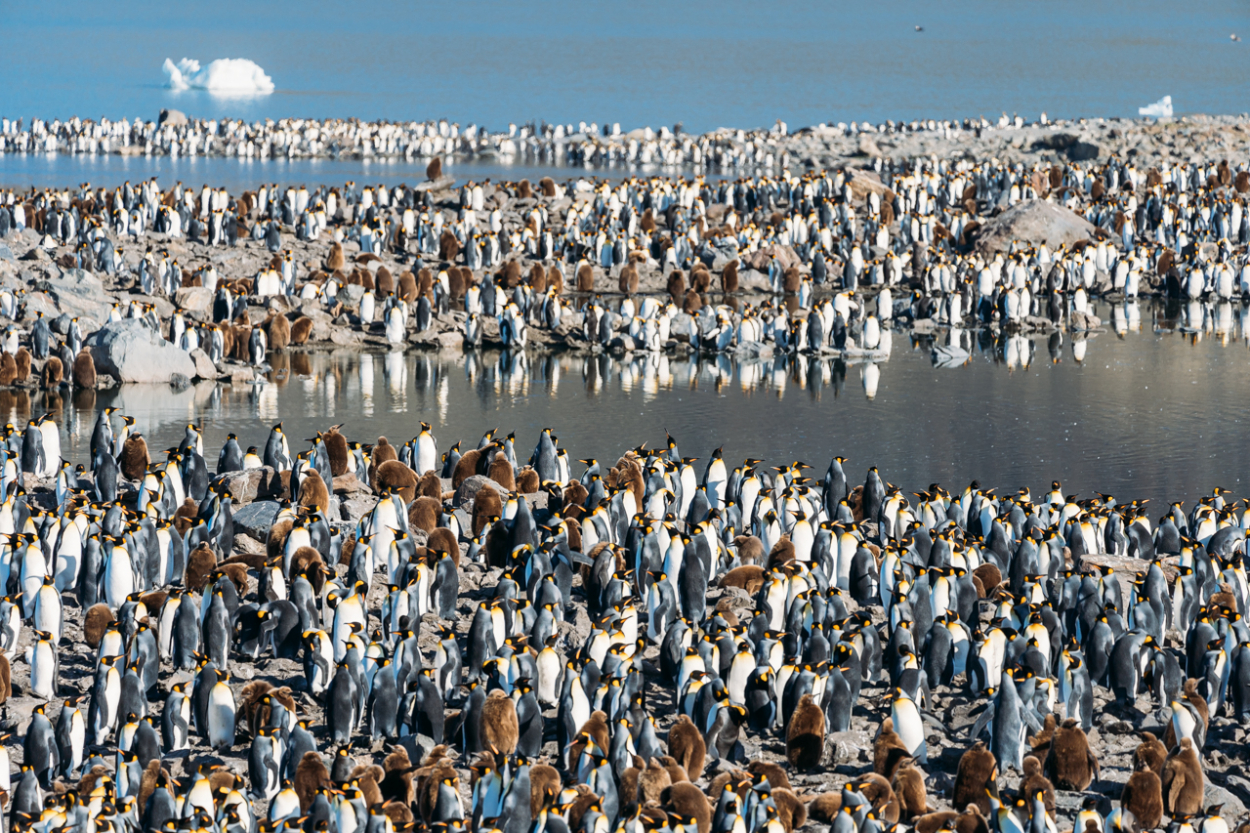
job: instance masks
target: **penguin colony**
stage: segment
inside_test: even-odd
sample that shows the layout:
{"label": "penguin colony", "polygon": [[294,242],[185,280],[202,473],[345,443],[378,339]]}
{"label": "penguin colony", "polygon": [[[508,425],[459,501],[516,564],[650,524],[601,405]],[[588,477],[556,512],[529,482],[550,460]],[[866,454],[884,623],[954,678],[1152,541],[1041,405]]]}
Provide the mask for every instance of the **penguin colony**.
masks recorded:
{"label": "penguin colony", "polygon": [[[359,120],[280,119],[248,123],[234,119],[95,120],[74,118],[66,120],[0,118],[0,153],[127,154],[253,158],[358,158],[423,159],[443,156],[460,159],[486,158],[507,163],[537,162],[569,166],[656,165],[729,168],[768,167],[787,164],[789,155],[782,143],[790,132],[781,120],[768,130],[720,130],[696,136],[662,126],[658,131],[646,127],[623,133],[619,123],[509,124],[506,131],[493,132],[474,123],[464,127],[449,120],[371,123]],[[977,119],[819,125],[818,132],[853,139],[861,135],[929,134],[959,141],[987,131],[1017,131],[1025,126],[1024,118],[1003,116],[996,121]],[[1064,127],[1068,122],[1047,120],[1045,114],[1030,126],[1048,133]]]}
{"label": "penguin colony", "polygon": [[[154,464],[128,418],[105,409],[92,430],[90,472],[61,459],[55,423],[34,420],[0,469],[0,566],[8,594],[0,602],[0,696],[29,695],[37,705],[15,721],[0,763],[0,794],[11,830],[387,831],[396,829],[534,831],[790,831],[810,823],[843,833],[1110,831],[1230,829],[1205,798],[1207,763],[1250,716],[1250,652],[1243,559],[1250,509],[1225,490],[1151,514],[1144,502],[1065,495],[1061,486],[1000,496],[976,483],[955,494],[935,484],[910,496],[872,469],[854,486],[838,456],[818,482],[804,463],[728,462],[719,448],[698,470],[670,435],[662,449],[633,448],[611,465],[586,457],[581,475],[548,429],[523,465],[511,434],[442,450],[427,424],[406,444],[352,442],[335,425],[294,455],[280,424],[246,453],[232,434],[210,478],[197,428]],[[286,493],[263,543],[236,535],[230,476],[262,465],[279,474]],[[329,486],[349,474],[370,484],[378,499],[356,519],[337,518]],[[1097,755],[1115,733],[1132,735],[1132,774],[1110,783]],[[60,671],[78,633],[89,650],[79,679]],[[1137,571],[1117,573],[1107,558],[1132,558]],[[838,742],[862,736],[862,755]],[[939,789],[937,767],[956,771]]]}
{"label": "penguin colony", "polygon": [[[1017,332],[1059,327],[1087,330],[1101,323],[1090,312],[1091,297],[1114,298],[1117,320],[1133,323],[1138,296],[1155,293],[1185,300],[1188,326],[1209,329],[1209,307],[1250,297],[1250,211],[1245,210],[1250,178],[1246,162],[1165,165],[1142,170],[1129,161],[1020,165],[920,159],[870,170],[846,169],[722,180],[653,178],[606,181],[467,183],[455,190],[418,187],[262,188],[233,196],[222,189],[129,185],[0,195],[0,238],[33,227],[47,249],[72,246],[57,263],[100,273],[119,291],[176,299],[180,288],[203,287],[212,293],[211,309],[159,318],[149,302],[122,297],[108,317],[148,317],[170,342],[187,350],[203,349],[214,363],[230,359],[262,367],[269,349],[308,342],[321,313],[379,343],[445,344],[436,337],[454,331],[466,346],[492,344],[522,350],[534,339],[548,345],[627,350],[748,350],[764,343],[785,351],[889,358],[892,325],[928,321],[927,327],[990,326]],[[1035,201],[1069,208],[1093,223],[1093,237],[1053,248],[1017,240],[998,252],[978,249],[980,234],[1000,211]],[[264,255],[255,273],[226,277],[214,256],[231,245]],[[23,290],[0,290],[0,312],[23,314]],[[167,248],[176,246],[202,263],[181,263]],[[766,293],[758,303],[740,303],[743,291]],[[60,355],[63,374],[77,355],[72,348]],[[328,325],[315,338],[330,340]]]}
{"label": "penguin colony", "polygon": [[1167,130],[1158,130],[1152,119],[1109,119],[1049,120],[1044,113],[1035,121],[1004,113],[996,120],[977,118],[820,124],[792,131],[781,120],[768,129],[719,129],[697,136],[675,129],[645,127],[623,132],[619,125],[590,122],[511,124],[501,131],[447,121],[367,122],[354,119],[281,119],[250,123],[228,119],[183,119],[180,113],[160,121],[0,119],[0,152],[241,158],[426,160],[432,157],[601,169],[676,166],[712,172],[775,168],[810,158],[827,167],[852,156],[959,156],[970,147],[977,157],[1021,158],[1051,154],[1079,158],[1129,152],[1153,161],[1186,160],[1216,143],[1238,156],[1250,149],[1244,116],[1187,116],[1172,120]]}

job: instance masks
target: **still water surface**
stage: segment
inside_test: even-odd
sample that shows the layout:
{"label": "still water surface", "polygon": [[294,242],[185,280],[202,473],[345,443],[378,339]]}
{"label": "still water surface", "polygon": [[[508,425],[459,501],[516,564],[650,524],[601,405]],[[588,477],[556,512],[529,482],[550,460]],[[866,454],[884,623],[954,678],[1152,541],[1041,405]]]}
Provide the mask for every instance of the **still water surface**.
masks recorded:
{"label": "still water surface", "polygon": [[[1001,111],[1057,117],[1136,116],[1137,108],[1170,93],[1177,113],[1242,113],[1250,61],[1250,6],[1241,0],[1177,3],[1166,0],[892,0],[888,2],[760,2],[756,0],[692,0],[688,2],[584,0],[519,3],[514,0],[377,0],[364,6],[311,0],[292,5],[223,0],[210,3],[129,2],[120,4],[61,0],[55,3],[0,3],[5,62],[0,114],[12,117],[154,118],[166,106],[204,117],[418,119],[445,118],[502,129],[511,121],[618,122],[625,128],[682,124],[695,133],[722,127],[769,127],[779,117],[796,126],[838,121],[995,116]],[[270,75],[277,89],[270,95],[239,99],[164,88],[163,60],[249,58]]]}
{"label": "still water surface", "polygon": [[[1002,490],[1039,489],[1060,478],[1067,493],[1111,492],[1120,498],[1195,499],[1217,485],[1239,492],[1250,458],[1244,407],[1250,399],[1250,349],[1241,308],[1142,304],[1134,317],[1121,318],[1108,304],[1096,305],[1095,313],[1124,327],[1075,341],[1069,336],[1005,339],[968,331],[954,337],[970,356],[956,367],[934,367],[932,338],[913,340],[897,332],[891,358],[878,366],[789,357],[741,363],[722,357],[538,355],[332,352],[271,354],[274,371],[266,383],[235,387],[206,383],[175,393],[164,387],[134,386],[64,400],[0,393],[0,419],[16,420],[51,407],[60,407],[68,457],[84,461],[96,410],[113,404],[136,418],[154,453],[179,443],[186,422],[202,420],[210,469],[227,432],[237,433],[241,444],[262,446],[271,425],[282,420],[295,452],[317,431],[341,422],[348,438],[372,443],[380,434],[400,443],[418,434],[421,420],[432,424],[442,452],[458,438],[470,447],[490,428],[516,432],[518,457],[527,458],[542,428],[550,425],[573,458],[593,456],[605,461],[638,444],[661,445],[667,428],[678,440],[683,455],[704,457],[721,444],[731,462],[755,455],[774,465],[801,459],[820,477],[833,454],[844,455],[855,478],[875,464],[888,480],[915,491],[933,482],[961,488],[973,478]],[[949,345],[952,336],[941,331],[935,343]]]}

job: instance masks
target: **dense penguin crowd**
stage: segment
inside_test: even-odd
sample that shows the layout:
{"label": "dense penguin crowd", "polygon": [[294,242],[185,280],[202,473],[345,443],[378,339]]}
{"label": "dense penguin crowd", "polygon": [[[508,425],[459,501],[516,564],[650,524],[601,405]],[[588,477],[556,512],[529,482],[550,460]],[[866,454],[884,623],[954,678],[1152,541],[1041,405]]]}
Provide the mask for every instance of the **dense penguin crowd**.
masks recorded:
{"label": "dense penguin crowd", "polygon": [[[549,429],[526,459],[511,434],[442,449],[426,425],[406,444],[351,442],[334,426],[294,455],[280,425],[246,452],[231,434],[210,473],[197,427],[155,463],[130,419],[105,409],[93,429],[88,466],[61,460],[58,427],[47,417],[9,434],[0,476],[0,566],[8,594],[0,603],[0,687],[11,726],[0,781],[12,830],[384,831],[397,829],[535,831],[786,831],[822,823],[837,831],[1113,831],[1231,829],[1205,798],[1216,747],[1250,717],[1250,637],[1242,617],[1248,593],[1243,560],[1250,508],[1221,488],[1188,507],[1064,494],[1060,483],[1000,496],[976,483],[953,494],[937,484],[911,495],[870,468],[862,485],[850,483],[840,456],[815,480],[807,464],[684,458],[672,436],[661,449],[633,448],[611,464],[585,458],[581,475]],[[240,529],[234,493],[255,476],[282,494],[266,521]],[[1107,782],[1111,754],[1129,758],[1126,774]]]}

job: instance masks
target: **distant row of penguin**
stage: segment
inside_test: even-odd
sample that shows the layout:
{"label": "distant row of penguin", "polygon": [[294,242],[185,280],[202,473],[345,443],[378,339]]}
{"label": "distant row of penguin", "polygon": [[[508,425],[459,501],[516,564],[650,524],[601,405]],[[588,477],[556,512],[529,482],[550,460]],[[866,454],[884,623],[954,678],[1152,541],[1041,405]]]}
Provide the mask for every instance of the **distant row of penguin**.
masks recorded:
{"label": "distant row of penguin", "polygon": [[[727,169],[785,166],[789,154],[776,143],[790,133],[788,125],[779,119],[770,129],[723,130],[697,135],[662,127],[655,131],[649,127],[623,132],[619,123],[510,123],[504,132],[450,121],[368,122],[355,119],[282,119],[249,123],[236,119],[190,119],[185,122],[73,118],[66,120],[0,118],[0,153],[95,154],[140,152],[150,155],[256,158],[427,158],[486,159],[508,163],[535,162],[572,167],[630,165]],[[815,129],[826,135],[933,133],[949,138],[997,130],[1016,130],[1027,125],[1024,117],[1003,114],[999,119],[924,120],[822,124]],[[1032,125],[1063,126],[1043,115]]]}
{"label": "distant row of penguin", "polygon": [[[334,425],[295,452],[280,423],[253,447],[232,433],[210,471],[198,426],[155,462],[133,420],[106,408],[94,426],[85,465],[62,460],[58,425],[46,415],[9,434],[0,467],[0,694],[15,694],[13,661],[29,668],[21,690],[38,704],[16,727],[20,772],[0,761],[0,781],[12,830],[381,831],[410,828],[541,833],[791,831],[812,818],[840,833],[935,831],[1133,833],[1163,825],[1209,833],[1231,829],[1204,801],[1204,753],[1250,717],[1250,638],[1244,558],[1250,504],[1221,488],[1186,506],[1065,493],[1060,483],[1002,494],[980,485],[906,492],[870,467],[863,484],[851,483],[843,456],[816,477],[807,463],[684,457],[676,439],[628,450],[613,462],[573,458],[548,428],[527,458],[511,433],[443,447],[426,424],[406,443],[351,441]],[[1088,792],[1074,819],[1056,809],[1055,791],[1086,791],[1103,776],[1089,734],[1107,715],[1141,725],[1143,706],[1157,713],[1162,735],[1143,731],[1118,802]],[[259,549],[242,544],[230,484],[252,469],[278,473],[286,490]],[[835,789],[813,792],[811,776],[834,764],[830,735],[869,729],[872,766]],[[345,521],[331,491],[349,475],[373,489],[377,503]],[[930,802],[937,748],[963,749],[943,811]],[[935,716],[957,702],[972,706],[963,726]],[[83,693],[63,671],[68,652],[90,683]],[[1108,566],[1108,557],[1140,559],[1132,574]],[[284,678],[278,661],[298,661],[303,673]],[[1006,771],[1019,772],[1019,788],[1006,790]]]}

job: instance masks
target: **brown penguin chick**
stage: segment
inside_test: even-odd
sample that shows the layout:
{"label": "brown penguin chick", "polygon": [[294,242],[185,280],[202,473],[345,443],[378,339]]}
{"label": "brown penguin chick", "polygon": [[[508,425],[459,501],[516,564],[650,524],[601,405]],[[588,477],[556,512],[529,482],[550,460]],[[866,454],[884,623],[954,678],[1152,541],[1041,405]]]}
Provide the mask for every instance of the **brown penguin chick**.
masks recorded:
{"label": "brown penguin chick", "polygon": [[812,770],[819,766],[823,754],[825,731],[825,719],[823,711],[814,702],[811,694],[804,694],[791,716],[787,732],[786,746],[788,759],[792,767],[800,771]]}
{"label": "brown penguin chick", "polygon": [[[383,298],[394,292],[395,288],[395,282],[390,270],[380,266],[374,277],[374,290],[376,295]],[[368,275],[367,271],[363,274]]]}
{"label": "brown penguin chick", "polygon": [[802,276],[797,266],[792,266],[788,269],[784,271],[783,278],[783,291],[787,294],[793,294],[797,293],[800,287]]}
{"label": "brown penguin chick", "polygon": [[836,790],[818,795],[808,801],[807,808],[809,818],[820,822],[831,823],[840,811],[842,803],[841,790]]}
{"label": "brown penguin chick", "polygon": [[350,451],[346,437],[339,432],[337,425],[324,432],[321,436],[329,458],[331,477],[339,477],[345,474],[347,470]]}
{"label": "brown penguin chick", "polygon": [[991,810],[988,792],[997,779],[997,769],[995,757],[983,741],[978,741],[962,754],[959,762],[952,795],[952,805],[956,807],[966,807],[970,804],[974,805],[984,814],[988,814]]}
{"label": "brown penguin chick", "polygon": [[587,293],[594,291],[595,281],[593,267],[588,263],[582,263],[578,268],[576,275],[577,287],[577,291]]}
{"label": "brown penguin chick", "polygon": [[[1057,719],[1054,713],[1047,713],[1044,718],[1042,729],[1030,741],[1033,756],[1037,758],[1045,768],[1055,731],[1057,727]],[[958,804],[954,806],[962,806]]]}
{"label": "brown penguin chick", "polygon": [[112,611],[106,603],[99,603],[89,608],[85,614],[83,626],[84,640],[89,647],[97,649],[113,618]]}
{"label": "brown penguin chick", "polygon": [[1039,791],[1043,793],[1043,800],[1048,812],[1054,814],[1054,787],[1050,780],[1043,774],[1040,761],[1034,755],[1025,755],[1022,761],[1023,774],[1018,792],[1021,796],[1033,796]]}
{"label": "brown penguin chick", "polygon": [[722,291],[725,293],[737,293],[739,290],[738,260],[734,260],[726,264],[721,274]]}
{"label": "brown penguin chick", "polygon": [[900,818],[905,823],[928,813],[927,796],[924,780],[924,773],[917,768],[913,758],[907,757],[902,760],[895,774],[891,785],[898,799]]}
{"label": "brown penguin chick", "polygon": [[807,806],[793,791],[787,788],[772,788],[771,795],[777,810],[778,817],[786,833],[790,833],[805,824],[807,820]]}
{"label": "brown penguin chick", "polygon": [[297,765],[295,776],[293,780],[293,788],[300,802],[301,812],[307,813],[312,804],[318,789],[331,786],[330,774],[319,753],[315,751],[307,751]]}
{"label": "brown penguin chick", "polygon": [[329,253],[325,262],[325,270],[331,272],[343,269],[346,263],[342,244],[336,241],[332,243]]}
{"label": "brown penguin chick", "polygon": [[637,268],[632,262],[622,267],[619,277],[618,288],[621,293],[628,294],[633,294],[637,293],[639,284],[639,278]]}
{"label": "brown penguin chick", "polygon": [[455,260],[459,256],[460,250],[460,244],[454,233],[448,230],[443,232],[439,241],[439,259],[450,262]]}
{"label": "brown penguin chick", "polygon": [[44,365],[41,376],[41,387],[46,390],[57,387],[62,383],[64,374],[61,360],[55,356],[49,356]]}
{"label": "brown penguin chick", "polygon": [[728,571],[719,579],[720,587],[735,587],[743,589],[752,596],[764,585],[766,573],[763,567],[752,564],[747,564]]}
{"label": "brown penguin chick", "polygon": [[584,505],[589,493],[585,486],[578,481],[571,481],[565,488],[563,492],[563,499],[565,507],[580,507]]}
{"label": "brown penguin chick", "polygon": [[1164,812],[1170,817],[1195,815],[1201,812],[1205,783],[1201,762],[1191,739],[1186,737],[1180,739],[1179,746],[1166,760],[1161,778],[1161,784]]}
{"label": "brown penguin chick", "polygon": [[987,562],[982,564],[973,570],[973,575],[979,579],[987,594],[991,592],[1001,584],[1002,579],[1001,572],[997,566]]}
{"label": "brown penguin chick", "polygon": [[[1055,731],[1047,760],[1046,775],[1059,790],[1083,792],[1099,775],[1099,764],[1091,749],[1086,735],[1076,718],[1067,718]],[[1053,791],[1047,795],[1048,801],[1053,801]]]}
{"label": "brown penguin chick", "polygon": [[518,286],[521,280],[522,274],[521,264],[515,260],[509,260],[504,264],[502,272],[504,286],[508,289],[513,289]]}
{"label": "brown penguin chick", "polygon": [[498,454],[491,463],[487,475],[489,479],[497,483],[506,491],[512,492],[516,491],[516,484],[514,472],[512,465],[504,455]]}
{"label": "brown penguin chick", "polygon": [[[631,765],[620,772],[617,778],[617,788],[619,799],[619,805],[621,812],[632,815],[638,808],[637,797],[640,772],[637,766]],[[636,763],[643,763],[639,757],[635,755]]]}
{"label": "brown penguin chick", "polygon": [[601,710],[594,710],[590,716],[578,730],[578,736],[589,735],[602,750],[607,750],[610,745],[610,738],[606,713]]}
{"label": "brown penguin chick", "polygon": [[892,718],[887,717],[883,721],[877,737],[874,742],[874,772],[891,780],[903,757],[909,755],[909,751],[893,728]]}
{"label": "brown penguin chick", "polygon": [[416,493],[418,497],[422,496],[434,498],[441,501],[443,493],[441,479],[436,470],[431,470],[424,473],[418,482],[416,489]]}
{"label": "brown penguin chick", "polygon": [[702,774],[706,756],[706,745],[703,735],[687,715],[681,715],[670,729],[667,740],[668,752],[683,768],[690,779],[699,779]]}
{"label": "brown penguin chick", "polygon": [[266,548],[267,559],[271,561],[284,553],[286,540],[293,526],[293,522],[289,519],[282,519],[270,528],[267,539]]}
{"label": "brown penguin chick", "polygon": [[173,518],[174,525],[178,532],[185,536],[186,531],[190,529],[198,517],[198,505],[193,498],[189,497],[184,499],[183,504],[176,509]]}
{"label": "brown penguin chick", "polygon": [[[1184,682],[1182,698],[1193,706],[1201,718],[1204,738],[1209,724],[1209,705],[1197,690],[1198,680],[1190,678]],[[1173,724],[1169,721],[1166,727],[1163,742],[1164,746],[1170,750],[1176,747],[1176,739]],[[1235,600],[1229,604],[1230,609],[1236,610],[1236,604]]]}
{"label": "brown penguin chick", "polygon": [[693,315],[697,314],[704,304],[701,297],[694,289],[689,289],[685,294],[682,303],[682,308],[683,312],[689,315]]}
{"label": "brown penguin chick", "polygon": [[72,381],[74,386],[81,389],[94,389],[97,382],[97,376],[93,358],[91,352],[83,347],[75,358],[71,372]]}
{"label": "brown penguin chick", "polygon": [[12,354],[6,353],[0,354],[0,385],[11,385],[15,383],[17,375],[17,370],[15,360]]}
{"label": "brown penguin chick", "polygon": [[410,303],[415,302],[419,294],[417,282],[416,278],[411,271],[406,271],[400,275],[398,282],[397,295],[406,302]]}
{"label": "brown penguin chick", "polygon": [[474,498],[471,526],[473,536],[476,537],[489,522],[491,518],[502,517],[503,509],[501,496],[494,488],[488,485],[483,485],[476,494]]}
{"label": "brown penguin chick", "polygon": [[261,702],[273,688],[272,684],[262,680],[251,680],[240,689],[236,699],[236,712],[243,715],[246,723],[254,737],[256,732],[258,712],[261,706]]}
{"label": "brown penguin chick", "polygon": [[577,795],[568,806],[567,817],[570,829],[581,830],[581,821],[587,810],[599,803],[599,796],[590,791],[589,787],[583,783],[572,786]]}
{"label": "brown penguin chick", "polygon": [[686,293],[686,284],[684,275],[681,270],[675,270],[668,276],[666,288],[669,295],[673,298],[674,302],[678,301]]}
{"label": "brown penguin chick", "polygon": [[1158,774],[1152,770],[1145,761],[1137,761],[1133,772],[1123,787],[1120,799],[1122,810],[1131,812],[1138,823],[1140,830],[1151,830],[1159,827],[1164,810],[1161,780]]}
{"label": "brown penguin chick", "polygon": [[912,829],[917,833],[936,833],[949,825],[953,826],[960,814],[954,811],[934,811],[916,819]]}
{"label": "brown penguin chick", "polygon": [[[398,493],[406,503],[414,500],[419,479],[416,473],[405,464],[396,460],[389,460],[377,466],[374,479],[373,488],[378,492],[384,494],[391,492]],[[324,506],[329,504],[320,504]]]}
{"label": "brown penguin chick", "polygon": [[456,537],[456,533],[446,527],[438,527],[431,532],[427,540],[426,548],[431,553],[448,552],[452,557],[453,562],[459,570],[460,562],[460,550],[459,543]]}
{"label": "brown penguin chick", "polygon": [[408,521],[411,528],[421,529],[428,535],[438,527],[442,508],[441,501],[434,498],[422,496],[417,498],[408,506]]}
{"label": "brown penguin chick", "polygon": [[533,468],[526,466],[521,469],[517,474],[516,479],[516,491],[523,494],[533,494],[539,492],[542,487],[540,478],[538,474]]}
{"label": "brown penguin chick", "polygon": [[108,775],[108,771],[103,765],[97,764],[88,771],[83,774],[78,783],[77,790],[80,796],[88,796],[95,788],[100,780]]}
{"label": "brown penguin chick", "polygon": [[15,355],[16,373],[15,381],[20,384],[28,381],[31,372],[32,358],[28,350],[24,347],[19,347]]}
{"label": "brown penguin chick", "polygon": [[534,764],[530,769],[530,800],[531,814],[535,816],[545,807],[550,806],[560,794],[562,782],[559,773],[554,767],[546,764]]}
{"label": "brown penguin chick", "polygon": [[701,261],[696,263],[695,267],[691,274],[691,285],[696,293],[702,294],[708,291],[711,285],[711,277],[710,273]]}
{"label": "brown penguin chick", "polygon": [[676,783],[690,780],[688,772],[675,758],[670,755],[659,756],[660,762],[668,772],[672,783]]}
{"label": "brown penguin chick", "polygon": [[198,593],[202,593],[213,570],[216,566],[216,556],[206,542],[202,542],[188,555],[183,584],[186,589]]}
{"label": "brown penguin chick", "polygon": [[900,820],[901,808],[899,798],[889,780],[875,773],[867,773],[854,785],[855,789],[867,798],[878,819],[894,824]]}
{"label": "brown penguin chick", "polygon": [[1151,732],[1141,732],[1142,741],[1135,750],[1133,755],[1134,769],[1139,768],[1139,764],[1143,764],[1158,775],[1162,775],[1164,764],[1168,755],[1167,747]]}
{"label": "brown penguin chick", "polygon": [[316,587],[317,583],[313,577],[319,573],[325,567],[320,551],[310,546],[301,546],[292,554],[290,566],[290,575],[295,576],[302,574],[308,575]]}
{"label": "brown penguin chick", "polygon": [[668,772],[655,756],[647,762],[646,768],[641,771],[639,775],[636,800],[639,805],[645,805],[651,802],[659,802],[662,792],[673,784],[672,780]]}
{"label": "brown penguin chick", "polygon": [[397,460],[398,456],[395,447],[389,442],[385,436],[380,436],[370,452],[370,469],[368,476],[371,482],[378,466],[385,462]]}
{"label": "brown penguin chick", "polygon": [[787,535],[782,535],[768,554],[767,561],[770,569],[772,569],[790,562],[796,560],[797,553],[793,543]]}
{"label": "brown penguin chick", "polygon": [[376,764],[357,765],[353,770],[350,776],[351,780],[357,781],[364,798],[367,808],[382,804],[384,800],[379,785],[381,780],[384,776],[384,770]]}
{"label": "brown penguin chick", "polygon": [[125,441],[119,461],[119,466],[124,477],[130,480],[141,480],[146,472],[150,462],[147,445],[142,435],[132,432]]}
{"label": "brown penguin chick", "polygon": [[220,564],[210,575],[210,584],[216,582],[220,577],[224,576],[235,586],[240,598],[244,598],[248,592],[248,566],[238,562],[230,564]]}
{"label": "brown penguin chick", "polygon": [[433,819],[440,785],[446,783],[452,785],[458,793],[459,781],[458,776],[453,767],[445,760],[439,760],[432,765],[422,768],[417,775],[417,791],[418,815],[426,822],[427,830]]}
{"label": "brown penguin chick", "polygon": [[448,280],[448,295],[453,302],[463,301],[467,290],[468,281],[459,267],[452,267],[447,270]]}
{"label": "brown penguin chick", "polygon": [[777,763],[759,760],[755,760],[748,765],[746,771],[752,776],[763,776],[768,779],[770,787],[774,789],[792,789],[792,785],[785,770]]}
{"label": "brown penguin chick", "polygon": [[325,508],[330,506],[328,488],[321,476],[316,470],[308,470],[299,482],[299,506],[306,507],[318,507]]}
{"label": "brown penguin chick", "polygon": [[411,803],[414,796],[412,780],[412,776],[414,769],[405,748],[397,745],[383,760],[383,766],[384,774],[379,785],[385,800],[396,802],[406,806]]}
{"label": "brown penguin chick", "polygon": [[663,808],[682,817],[695,819],[699,833],[710,833],[711,823],[711,807],[705,794],[699,788],[689,781],[673,783],[662,795],[661,802]]}
{"label": "brown penguin chick", "polygon": [[396,830],[410,830],[414,828],[414,816],[408,803],[394,800],[386,800],[382,806],[382,813],[389,819]]}
{"label": "brown penguin chick", "polygon": [[482,450],[474,448],[464,453],[461,457],[453,471],[452,482],[452,488],[457,489],[467,479],[477,474],[477,466],[482,454]]}
{"label": "brown penguin chick", "polygon": [[564,277],[562,272],[553,265],[548,270],[548,279],[547,277],[548,288],[552,290],[558,295],[563,294],[564,290]]}
{"label": "brown penguin chick", "polygon": [[737,548],[739,560],[751,564],[759,565],[764,563],[766,554],[762,540],[753,535],[742,535],[734,539],[734,543]]}
{"label": "brown penguin chick", "polygon": [[968,805],[955,821],[955,833],[990,833],[988,824],[985,817],[975,805]]}
{"label": "brown penguin chick", "polygon": [[11,680],[12,676],[10,662],[5,654],[0,653],[0,705],[5,704],[12,695],[12,684]]}
{"label": "brown penguin chick", "polygon": [[271,313],[263,324],[269,349],[276,350],[284,349],[289,346],[291,338],[291,323],[282,313]]}
{"label": "brown penguin chick", "polygon": [[426,176],[429,181],[436,181],[442,177],[442,166],[441,157],[435,156],[428,164],[426,170]]}
{"label": "brown penguin chick", "polygon": [[295,345],[301,345],[306,343],[311,333],[313,326],[313,322],[311,318],[301,315],[291,325],[290,344]]}
{"label": "brown penguin chick", "polygon": [[141,807],[146,806],[147,800],[159,785],[169,783],[171,777],[169,771],[162,769],[160,758],[154,758],[148,762],[141,776],[140,784],[136,799],[136,806]]}
{"label": "brown penguin chick", "polygon": [[515,705],[511,699],[502,690],[496,689],[490,693],[482,707],[480,732],[483,745],[503,754],[510,755],[514,752],[517,744],[519,728]]}

